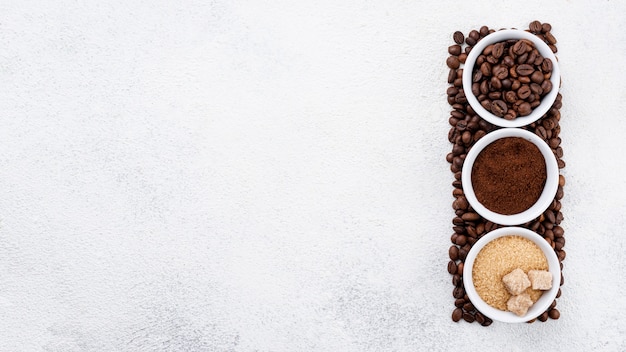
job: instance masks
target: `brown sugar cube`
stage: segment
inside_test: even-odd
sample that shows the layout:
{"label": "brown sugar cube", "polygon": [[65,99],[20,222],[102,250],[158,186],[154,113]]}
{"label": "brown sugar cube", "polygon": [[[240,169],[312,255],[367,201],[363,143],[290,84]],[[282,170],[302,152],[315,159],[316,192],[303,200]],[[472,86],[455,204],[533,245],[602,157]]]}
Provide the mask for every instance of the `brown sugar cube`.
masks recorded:
{"label": "brown sugar cube", "polygon": [[533,290],[549,290],[552,286],[552,276],[550,272],[543,270],[530,270],[528,273],[528,277],[531,283]]}
{"label": "brown sugar cube", "polygon": [[523,294],[513,296],[508,300],[507,305],[507,310],[512,312],[519,316],[522,316],[526,314],[528,310],[533,304],[529,294],[527,293],[521,293]]}
{"label": "brown sugar cube", "polygon": [[527,276],[521,268],[517,268],[502,278],[504,285],[511,295],[518,295],[525,291],[531,284]]}

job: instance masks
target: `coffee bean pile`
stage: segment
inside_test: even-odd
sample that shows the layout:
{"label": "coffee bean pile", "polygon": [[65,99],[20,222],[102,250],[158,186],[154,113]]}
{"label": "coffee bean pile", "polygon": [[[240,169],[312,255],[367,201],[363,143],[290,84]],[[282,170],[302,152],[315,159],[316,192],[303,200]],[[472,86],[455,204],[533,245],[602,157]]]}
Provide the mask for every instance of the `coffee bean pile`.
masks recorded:
{"label": "coffee bean pile", "polygon": [[[445,61],[450,68],[448,79],[447,99],[452,109],[449,117],[450,129],[447,137],[452,146],[452,150],[446,157],[454,177],[452,194],[454,198],[452,206],[456,216],[452,219],[453,231],[449,253],[448,272],[452,277],[454,304],[452,320],[457,322],[462,319],[470,323],[475,321],[484,326],[489,326],[493,321],[477,311],[465,292],[463,285],[463,268],[465,259],[473,244],[485,234],[500,227],[500,225],[486,220],[476,213],[465,197],[461,180],[461,172],[466,155],[475,142],[497,127],[478,116],[468,103],[462,88],[463,63],[474,45],[483,38],[496,30],[483,26],[478,30],[472,30],[466,38],[460,30],[453,34],[454,45],[449,48],[451,56]],[[563,219],[561,203],[564,193],[565,178],[560,174],[558,188],[555,197],[547,210],[540,216],[527,223],[520,225],[538,233],[551,245],[558,257],[562,268],[566,256],[564,230],[560,225]],[[536,134],[548,143],[556,157],[560,169],[565,167],[560,135],[561,130],[559,122],[561,118],[562,97],[560,93],[548,112],[534,123],[521,127]],[[530,25],[529,31],[544,40],[556,54],[555,40],[551,32],[550,24],[533,21]],[[556,308],[556,299],[547,310],[536,319],[540,321],[560,318],[560,313]],[[556,298],[561,296],[560,288]],[[560,284],[564,283],[562,274]]]}
{"label": "coffee bean pile", "polygon": [[528,116],[540,103],[542,98],[552,90],[552,84],[550,80],[552,74],[553,64],[551,60],[542,56],[531,41],[523,39],[500,42],[487,46],[477,58],[472,75],[472,93],[486,110],[490,111],[495,115],[512,121],[519,116]]}

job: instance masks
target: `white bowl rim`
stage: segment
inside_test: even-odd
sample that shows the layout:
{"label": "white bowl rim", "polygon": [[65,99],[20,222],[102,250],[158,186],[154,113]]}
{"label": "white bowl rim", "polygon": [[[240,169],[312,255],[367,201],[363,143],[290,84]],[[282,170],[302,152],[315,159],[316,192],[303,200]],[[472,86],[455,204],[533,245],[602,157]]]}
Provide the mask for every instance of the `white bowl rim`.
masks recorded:
{"label": "white bowl rim", "polygon": [[[518,323],[527,322],[537,317],[547,310],[556,297],[560,286],[561,270],[557,255],[545,239],[535,232],[525,228],[517,227],[502,227],[488,233],[479,239],[472,247],[466,256],[463,272],[463,280],[466,293],[476,309],[483,314],[491,319],[507,323]],[[478,294],[474,286],[473,281],[472,272],[475,260],[477,255],[486,244],[497,238],[511,235],[517,235],[533,241],[543,252],[548,262],[548,269],[552,276],[552,288],[544,292],[537,302],[530,307],[526,315],[520,316],[508,311],[502,311],[487,304]]]}
{"label": "white bowl rim", "polygon": [[[549,207],[553,200],[558,188],[559,178],[559,170],[555,155],[545,141],[535,134],[526,130],[518,128],[501,128],[487,134],[476,142],[467,154],[463,166],[461,179],[465,196],[472,208],[480,215],[488,220],[501,225],[517,225],[526,223],[538,217]],[[535,204],[521,213],[508,215],[500,214],[490,210],[480,203],[475,195],[471,178],[473,165],[477,157],[484,148],[496,140],[509,137],[521,137],[531,142],[536,145],[542,154],[546,163],[546,182],[543,190],[539,198]]]}
{"label": "white bowl rim", "polygon": [[[464,64],[462,77],[463,87],[467,101],[478,115],[492,124],[503,127],[519,127],[528,125],[542,117],[552,106],[557,97],[560,86],[560,69],[555,55],[545,42],[532,33],[516,29],[504,29],[492,33],[480,40],[472,49],[468,55]],[[472,92],[472,73],[476,59],[488,45],[510,39],[527,39],[533,42],[540,54],[545,58],[549,58],[553,64],[553,68],[551,80],[553,88],[547,95],[542,98],[540,105],[533,109],[531,114],[511,120],[507,120],[496,116],[484,108],[478,101]]]}

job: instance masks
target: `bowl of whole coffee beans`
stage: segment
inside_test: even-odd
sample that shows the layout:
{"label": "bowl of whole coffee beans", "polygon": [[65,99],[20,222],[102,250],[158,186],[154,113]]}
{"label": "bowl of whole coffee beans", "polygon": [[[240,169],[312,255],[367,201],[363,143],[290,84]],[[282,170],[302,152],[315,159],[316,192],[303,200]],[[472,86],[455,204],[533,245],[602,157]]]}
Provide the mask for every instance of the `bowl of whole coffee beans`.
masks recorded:
{"label": "bowl of whole coffee beans", "polygon": [[492,231],[481,237],[468,252],[463,270],[463,282],[466,293],[476,310],[494,320],[509,323],[528,322],[540,316],[550,308],[558,293],[561,276],[560,265],[556,253],[544,238],[529,229],[518,227],[503,227]]}
{"label": "bowl of whole coffee beans", "polygon": [[486,219],[500,225],[517,225],[526,223],[540,216],[551,204],[557,191],[559,179],[559,171],[556,158],[548,144],[537,135],[521,128],[503,128],[489,133],[477,141],[468,152],[463,164],[461,179],[465,197],[475,212]]}
{"label": "bowl of whole coffee beans", "polygon": [[543,116],[552,106],[557,96],[560,84],[560,72],[556,57],[548,45],[532,33],[514,29],[504,29],[490,34],[479,41],[468,54],[463,71],[462,81],[467,101],[478,115],[492,124],[503,127],[520,127],[530,124]]}

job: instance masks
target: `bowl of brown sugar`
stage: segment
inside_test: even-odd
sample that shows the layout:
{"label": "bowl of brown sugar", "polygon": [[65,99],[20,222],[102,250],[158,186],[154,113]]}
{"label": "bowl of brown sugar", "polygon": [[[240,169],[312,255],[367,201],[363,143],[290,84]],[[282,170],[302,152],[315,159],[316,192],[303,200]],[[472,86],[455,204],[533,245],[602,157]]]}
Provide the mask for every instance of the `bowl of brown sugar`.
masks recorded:
{"label": "bowl of brown sugar", "polygon": [[519,128],[503,128],[487,134],[476,142],[467,154],[463,166],[461,178],[466,199],[475,211],[486,219],[501,225],[517,225],[526,223],[540,216],[550,205],[557,191],[558,186],[559,172],[557,161],[548,144],[535,134]]}
{"label": "bowl of brown sugar", "polygon": [[463,273],[464,286],[469,299],[478,311],[494,320],[510,323],[527,322],[537,317],[547,310],[555,299],[558,292],[561,274],[558,257],[547,241],[535,232],[519,227],[503,227],[490,232],[483,236],[473,245],[466,258]]}

